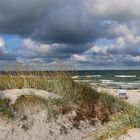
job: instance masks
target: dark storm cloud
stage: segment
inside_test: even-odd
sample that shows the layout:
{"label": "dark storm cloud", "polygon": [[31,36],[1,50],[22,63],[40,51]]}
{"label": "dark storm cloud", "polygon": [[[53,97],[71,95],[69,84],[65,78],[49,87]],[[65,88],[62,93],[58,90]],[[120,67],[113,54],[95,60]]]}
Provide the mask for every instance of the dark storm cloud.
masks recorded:
{"label": "dark storm cloud", "polygon": [[[30,35],[31,33],[34,29],[36,24],[44,14],[46,15],[53,6],[54,5],[53,3],[57,4],[57,2],[56,2],[49,0],[45,1],[47,0],[23,0],[6,0],[0,2],[0,30],[1,32],[9,34],[9,33],[14,34],[18,33],[20,35]],[[60,0],[58,0],[58,2],[59,4]]]}
{"label": "dark storm cloud", "polygon": [[31,1],[23,0],[6,0],[1,2],[0,3],[0,32],[2,33],[13,34],[18,34],[24,37],[32,37],[33,39],[45,42],[68,43],[73,44],[84,43],[92,41],[104,35],[104,31],[103,33],[104,28],[102,24],[103,23],[100,23],[95,19],[89,15],[83,5],[83,1],[81,0],[73,1],[57,0],[29,0]]}
{"label": "dark storm cloud", "polygon": [[90,42],[95,40],[100,37],[103,37],[104,35],[105,30],[102,24],[103,23],[98,23],[97,21],[93,21],[89,16],[82,12],[82,10],[78,11],[73,9],[68,7],[68,8],[61,9],[57,11],[52,12],[47,18],[42,21],[40,26],[38,30],[38,28],[33,32],[31,37],[36,40],[38,40],[47,41],[52,43],[56,42],[59,43],[78,44]]}
{"label": "dark storm cloud", "polygon": [[[63,43],[76,44],[83,43],[92,42],[99,38],[104,37],[108,37],[108,31],[112,25],[112,20],[119,23],[130,22],[139,18],[140,17],[139,13],[140,11],[138,6],[140,3],[138,0],[132,3],[131,0],[118,1],[106,0],[107,1],[101,0],[102,1],[96,0],[86,0],[88,1],[80,0],[73,0],[71,1],[61,0],[5,0],[0,2],[0,32],[10,34],[18,34],[24,37],[31,37],[33,39],[49,43]],[[103,21],[109,21],[108,24]]]}
{"label": "dark storm cloud", "polygon": [[[138,0],[133,1],[131,0],[90,0],[73,0],[69,1],[65,0],[5,0],[0,2],[0,33],[9,34],[17,34],[23,38],[23,44],[18,53],[16,57],[14,53],[4,51],[0,51],[0,60],[19,59],[24,61],[27,59],[33,62],[50,62],[59,59],[70,61],[77,63],[84,63],[91,64],[97,66],[102,65],[106,66],[115,64],[128,65],[132,63],[138,64],[139,62],[140,50],[139,52],[140,40],[140,30],[139,26],[140,20],[140,7],[139,9],[140,1]],[[109,40],[114,38],[115,42],[107,45],[96,45],[95,41],[102,38],[105,38]]]}
{"label": "dark storm cloud", "polygon": [[11,54],[11,53],[6,54],[0,51],[0,61],[4,61],[2,60],[6,61],[5,60],[11,61],[15,61],[16,59],[16,55],[15,54]]}

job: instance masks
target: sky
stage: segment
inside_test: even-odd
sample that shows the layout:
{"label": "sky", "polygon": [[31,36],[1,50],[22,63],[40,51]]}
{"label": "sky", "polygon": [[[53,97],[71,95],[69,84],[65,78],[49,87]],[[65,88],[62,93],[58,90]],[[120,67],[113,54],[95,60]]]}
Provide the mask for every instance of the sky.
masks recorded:
{"label": "sky", "polygon": [[61,69],[74,69],[83,70],[106,69],[140,69],[140,7],[140,0],[29,0],[5,0],[0,2],[0,71],[6,68],[10,65],[15,68],[17,64],[26,69],[30,68],[33,69],[55,69],[57,66]]}

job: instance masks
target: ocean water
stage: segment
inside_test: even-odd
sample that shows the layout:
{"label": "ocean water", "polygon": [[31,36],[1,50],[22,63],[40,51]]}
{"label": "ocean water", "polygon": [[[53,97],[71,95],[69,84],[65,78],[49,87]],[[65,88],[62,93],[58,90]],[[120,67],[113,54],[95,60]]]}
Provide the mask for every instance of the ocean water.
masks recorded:
{"label": "ocean water", "polygon": [[[77,74],[78,75],[80,76],[78,78],[81,80],[89,80],[92,84],[92,82],[96,82],[102,85],[111,86],[119,87],[132,88],[140,88],[140,70],[95,70],[91,71],[78,71]],[[76,77],[74,77],[72,78],[76,79]]]}

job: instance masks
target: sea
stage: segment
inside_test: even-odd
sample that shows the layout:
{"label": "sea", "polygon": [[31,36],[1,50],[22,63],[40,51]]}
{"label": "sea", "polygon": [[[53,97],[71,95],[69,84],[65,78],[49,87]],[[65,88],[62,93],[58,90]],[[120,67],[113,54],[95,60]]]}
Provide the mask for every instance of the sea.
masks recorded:
{"label": "sea", "polygon": [[104,86],[108,86],[118,88],[136,89],[140,88],[140,70],[94,70],[90,71],[77,71],[77,75],[76,73],[72,78],[76,80],[76,79],[80,79],[82,81],[88,82],[92,85],[93,84],[98,83],[98,85]]}

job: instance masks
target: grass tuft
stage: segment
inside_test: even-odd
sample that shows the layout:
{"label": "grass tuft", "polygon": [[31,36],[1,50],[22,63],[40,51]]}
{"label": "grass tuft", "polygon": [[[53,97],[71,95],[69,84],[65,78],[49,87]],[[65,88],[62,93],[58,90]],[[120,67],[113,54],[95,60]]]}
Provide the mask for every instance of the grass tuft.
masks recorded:
{"label": "grass tuft", "polygon": [[12,114],[12,110],[10,106],[10,100],[7,98],[3,98],[5,99],[0,99],[0,114],[1,116],[5,116],[9,118],[13,116]]}

